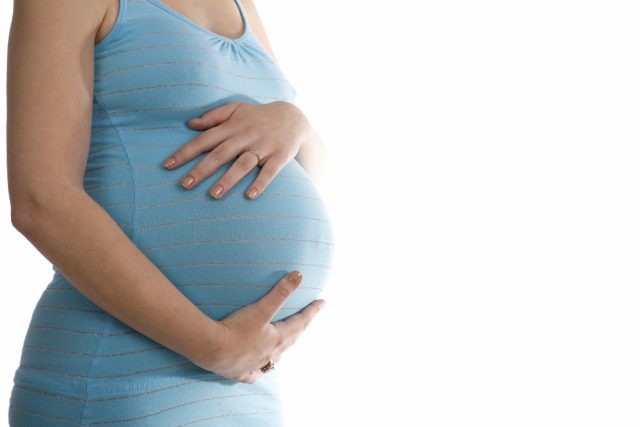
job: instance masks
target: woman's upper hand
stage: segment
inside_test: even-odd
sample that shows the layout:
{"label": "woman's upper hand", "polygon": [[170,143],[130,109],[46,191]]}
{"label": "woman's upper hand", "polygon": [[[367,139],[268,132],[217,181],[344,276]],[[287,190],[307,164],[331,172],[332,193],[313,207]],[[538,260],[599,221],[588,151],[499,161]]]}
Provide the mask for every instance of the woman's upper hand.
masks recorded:
{"label": "woman's upper hand", "polygon": [[[280,101],[263,104],[233,101],[208,111],[199,117],[187,121],[190,127],[204,131],[171,155],[164,161],[164,166],[170,169],[177,168],[206,151],[210,151],[192,170],[186,171],[182,179],[183,188],[193,188],[223,165],[236,158],[232,165],[208,191],[213,197],[220,198],[255,167],[259,166],[261,170],[246,192],[247,197],[253,199],[263,192],[272,180],[287,163],[295,157],[304,141],[310,134],[311,128],[306,118],[299,108],[292,103]],[[255,153],[246,151],[251,149],[256,151],[261,157],[260,163]],[[220,186],[220,193],[214,192]]]}
{"label": "woman's upper hand", "polygon": [[296,270],[283,277],[267,294],[257,301],[233,312],[217,323],[221,327],[211,331],[219,335],[212,341],[217,344],[211,350],[207,361],[193,361],[202,368],[219,374],[225,377],[247,383],[254,383],[263,373],[261,368],[270,361],[277,363],[286,349],[293,345],[325,303],[324,299],[317,299],[295,314],[283,320],[271,322],[273,317],[302,282],[302,273],[299,277],[299,281],[295,279]]}

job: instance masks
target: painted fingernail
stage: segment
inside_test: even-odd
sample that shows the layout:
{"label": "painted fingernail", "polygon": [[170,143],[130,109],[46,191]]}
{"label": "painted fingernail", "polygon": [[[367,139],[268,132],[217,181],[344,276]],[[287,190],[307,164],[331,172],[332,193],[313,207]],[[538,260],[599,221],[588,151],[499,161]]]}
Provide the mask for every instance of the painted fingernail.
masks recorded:
{"label": "painted fingernail", "polygon": [[166,167],[170,167],[176,163],[176,159],[173,157],[168,158],[170,159],[165,160],[164,165]]}
{"label": "painted fingernail", "polygon": [[188,187],[193,183],[194,179],[191,175],[187,175],[187,176],[183,178],[182,182],[184,186]]}
{"label": "painted fingernail", "polygon": [[288,277],[293,283],[298,284],[299,284],[302,278],[302,274],[298,271],[292,271],[294,272],[289,273]]}
{"label": "painted fingernail", "polygon": [[258,193],[258,190],[254,187],[249,191],[248,196],[251,199],[255,199]]}
{"label": "painted fingernail", "polygon": [[222,186],[219,184],[217,184],[211,192],[212,195],[217,198],[220,197],[221,194],[223,190]]}

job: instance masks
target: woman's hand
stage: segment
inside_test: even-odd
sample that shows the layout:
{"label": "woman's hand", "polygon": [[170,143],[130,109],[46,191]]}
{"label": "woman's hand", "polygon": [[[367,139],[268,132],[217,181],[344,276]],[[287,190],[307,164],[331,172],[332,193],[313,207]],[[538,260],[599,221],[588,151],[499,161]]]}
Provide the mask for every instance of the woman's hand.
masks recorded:
{"label": "woman's hand", "polygon": [[264,296],[256,302],[238,309],[218,322],[223,328],[217,328],[215,332],[220,334],[216,347],[211,351],[210,360],[198,363],[194,362],[203,368],[228,378],[247,383],[254,383],[263,373],[260,368],[266,365],[270,359],[275,363],[281,358],[282,353],[296,341],[325,303],[324,299],[317,299],[300,311],[284,320],[274,322],[270,321],[287,299],[298,287],[302,281],[302,273],[295,279],[296,270],[285,276]]}
{"label": "woman's hand", "polygon": [[[188,121],[188,125],[195,129],[206,129],[171,155],[163,164],[167,168],[174,169],[193,159],[205,151],[212,151],[181,179],[183,187],[190,189],[215,172],[219,167],[236,158],[238,158],[209,191],[213,197],[220,198],[256,166],[261,168],[260,172],[245,194],[252,200],[263,192],[272,180],[287,163],[296,156],[305,139],[310,136],[312,130],[306,118],[299,108],[293,104],[283,101],[260,104],[234,101],[210,110],[199,117]],[[255,150],[260,156],[260,162],[256,154],[246,150]]]}

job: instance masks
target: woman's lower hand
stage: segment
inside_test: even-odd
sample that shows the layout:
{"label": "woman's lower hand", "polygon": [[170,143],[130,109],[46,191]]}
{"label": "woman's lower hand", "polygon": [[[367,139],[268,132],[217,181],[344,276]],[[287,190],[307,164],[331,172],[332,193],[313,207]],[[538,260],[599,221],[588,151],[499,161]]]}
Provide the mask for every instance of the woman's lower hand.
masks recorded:
{"label": "woman's lower hand", "polygon": [[296,290],[302,281],[302,274],[295,280],[296,270],[285,276],[264,296],[256,302],[238,309],[219,321],[220,328],[215,329],[220,334],[216,339],[217,343],[208,360],[197,364],[203,368],[228,378],[247,383],[254,383],[263,373],[260,368],[266,365],[271,360],[274,364],[279,360],[283,352],[295,343],[325,303],[324,299],[317,299],[300,311],[284,320],[271,322],[272,319],[292,293]]}
{"label": "woman's lower hand", "polygon": [[[297,106],[289,102],[279,101],[263,104],[233,101],[208,111],[199,117],[187,121],[190,127],[204,131],[184,145],[165,160],[164,166],[169,169],[177,168],[206,151],[211,151],[197,165],[182,177],[183,188],[191,189],[222,166],[237,157],[233,164],[208,191],[213,197],[220,198],[256,166],[261,168],[259,174],[246,191],[246,195],[251,199],[258,197],[287,163],[295,157],[304,141],[309,136],[312,129],[306,118]],[[252,152],[247,150],[255,150],[259,156]]]}

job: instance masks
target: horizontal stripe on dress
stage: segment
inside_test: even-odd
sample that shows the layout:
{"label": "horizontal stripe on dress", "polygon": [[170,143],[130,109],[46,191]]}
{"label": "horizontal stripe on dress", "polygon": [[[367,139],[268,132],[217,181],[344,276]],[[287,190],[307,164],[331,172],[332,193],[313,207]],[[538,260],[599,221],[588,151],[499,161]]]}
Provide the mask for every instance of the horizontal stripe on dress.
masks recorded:
{"label": "horizontal stripe on dress", "polygon": [[[10,404],[9,406],[14,409],[29,414],[36,415],[43,418],[61,421],[75,425],[89,425],[110,424],[126,422],[144,418],[145,417],[139,417],[128,419],[101,421],[82,423],[76,420],[60,416],[54,416],[41,412],[18,406],[14,404]],[[176,425],[176,427],[180,427],[200,422],[217,418],[240,416],[255,415],[278,414],[282,414],[282,411],[276,411],[270,410],[268,411],[257,411],[234,413],[222,414],[195,419],[182,424]],[[175,410],[181,406],[177,406]]]}
{"label": "horizontal stripe on dress", "polygon": [[143,226],[136,227],[136,231],[139,231],[170,226],[187,224],[197,222],[216,221],[239,220],[250,220],[272,218],[289,219],[316,221],[330,223],[330,219],[316,217],[295,215],[277,214],[267,214],[265,215],[244,215],[220,216],[200,218],[189,220]]}
{"label": "horizontal stripe on dress", "polygon": [[[88,404],[132,399],[139,397],[146,396],[165,391],[175,389],[196,383],[203,383],[211,381],[213,379],[219,379],[221,375],[211,372],[207,373],[192,379],[161,387],[141,392],[124,394],[122,395],[103,397],[86,399],[70,396],[65,394],[52,392],[34,387],[17,384],[14,387],[55,398],[77,401]],[[257,395],[278,397],[278,394],[268,393],[257,393],[248,393],[232,395],[227,395],[232,397],[253,396]],[[262,375],[263,377],[273,375],[274,371],[270,371]]]}
{"label": "horizontal stripe on dress", "polygon": [[[121,187],[132,186],[137,189],[143,189],[156,188],[165,186],[174,185],[180,183],[181,181],[174,178],[174,179],[168,181],[164,181],[152,184],[143,184],[133,185],[133,182],[129,180],[123,182],[107,184],[89,185],[84,186],[85,191],[90,191],[102,189],[115,188]],[[310,181],[308,177],[282,174],[278,174],[274,179],[274,180],[283,178],[288,179],[298,179],[306,181]],[[134,149],[129,151],[135,151]],[[177,148],[181,146],[177,146]]]}
{"label": "horizontal stripe on dress", "polygon": [[178,363],[135,371],[127,373],[109,375],[95,376],[78,375],[60,371],[51,370],[28,365],[20,364],[19,368],[61,376],[85,379],[106,380],[116,378],[125,378],[147,373],[160,371],[183,366],[193,365],[193,363],[189,360]]}
{"label": "horizontal stripe on dress", "polygon": [[[280,97],[266,96],[234,91],[222,86],[204,83],[193,83],[189,84],[184,84],[184,86],[196,86],[220,90],[230,94],[248,96],[255,99],[278,100],[286,99],[286,97]],[[155,89],[163,87],[175,87],[183,85],[181,84],[172,84],[168,85],[157,85],[144,88],[134,88],[120,91],[123,93]],[[128,67],[132,69],[136,69],[169,64],[180,64],[185,63],[196,62],[198,61],[170,61],[156,64],[147,64],[143,66]],[[95,93],[95,97],[101,97],[102,93]],[[108,93],[109,97],[117,92]],[[115,71],[108,73],[110,74],[115,73]],[[121,71],[131,71],[129,70],[123,70]]]}
{"label": "horizontal stripe on dress", "polygon": [[[225,59],[230,62],[245,63],[260,63],[277,65],[277,63],[269,59],[257,58],[240,58],[226,55],[205,46],[185,45],[155,45],[151,46],[144,46],[122,50],[111,53],[99,55],[95,54],[95,61],[96,65],[99,65],[101,61],[107,58],[130,53],[134,53],[156,47],[185,47],[203,50],[213,55],[217,58]],[[157,33],[140,33],[141,35],[150,34],[186,34],[182,32],[161,32]],[[94,78],[104,77],[106,74],[96,74]]]}

